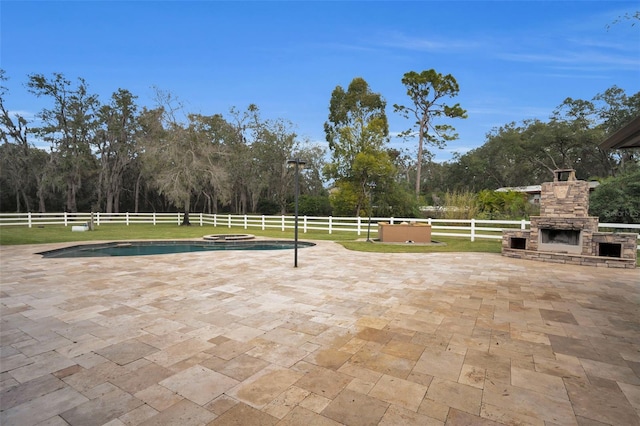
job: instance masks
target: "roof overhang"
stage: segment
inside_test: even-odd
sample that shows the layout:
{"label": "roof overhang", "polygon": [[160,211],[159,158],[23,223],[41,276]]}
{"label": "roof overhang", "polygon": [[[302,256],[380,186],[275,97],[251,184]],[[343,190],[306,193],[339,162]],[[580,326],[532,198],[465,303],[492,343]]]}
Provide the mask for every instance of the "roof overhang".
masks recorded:
{"label": "roof overhang", "polygon": [[638,116],[616,132],[600,144],[600,148],[605,149],[623,149],[640,148],[640,116]]}

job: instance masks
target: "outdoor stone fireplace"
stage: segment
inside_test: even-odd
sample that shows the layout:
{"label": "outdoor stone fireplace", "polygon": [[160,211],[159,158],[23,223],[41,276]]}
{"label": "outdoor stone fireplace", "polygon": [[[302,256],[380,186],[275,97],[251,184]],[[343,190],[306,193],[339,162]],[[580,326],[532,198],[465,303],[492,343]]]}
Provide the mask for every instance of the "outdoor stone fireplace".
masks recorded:
{"label": "outdoor stone fireplace", "polygon": [[541,208],[540,215],[531,217],[529,230],[504,230],[502,240],[502,252],[504,256],[549,262],[625,268],[635,268],[637,259],[637,233],[610,233],[598,232],[598,218],[588,216],[589,196],[589,182],[577,180],[573,169],[563,169],[554,172],[554,181],[542,183],[540,204]]}

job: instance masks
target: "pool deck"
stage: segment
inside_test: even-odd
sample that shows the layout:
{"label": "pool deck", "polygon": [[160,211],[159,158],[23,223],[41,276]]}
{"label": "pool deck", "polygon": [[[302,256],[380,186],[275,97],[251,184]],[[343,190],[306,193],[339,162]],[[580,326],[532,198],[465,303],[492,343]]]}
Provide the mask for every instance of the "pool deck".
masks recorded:
{"label": "pool deck", "polygon": [[640,271],[542,263],[477,253],[387,254],[351,252],[332,242],[318,242],[317,246],[299,250],[299,268],[293,268],[293,251],[226,251],[135,257],[44,259],[33,253],[70,244],[0,247],[0,423],[4,425],[292,425],[640,425]]}

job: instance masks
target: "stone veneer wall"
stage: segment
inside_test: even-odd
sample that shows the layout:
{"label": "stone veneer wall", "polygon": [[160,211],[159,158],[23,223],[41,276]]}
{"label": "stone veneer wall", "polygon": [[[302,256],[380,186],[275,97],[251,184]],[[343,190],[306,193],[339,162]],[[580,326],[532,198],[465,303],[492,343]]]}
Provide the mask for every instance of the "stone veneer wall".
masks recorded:
{"label": "stone veneer wall", "polygon": [[[503,243],[502,255],[506,257],[531,260],[554,263],[569,264],[588,266],[593,266],[615,268],[627,268],[632,269],[636,268],[636,259],[627,259],[610,257],[575,255],[563,253],[543,252],[536,251],[505,248]],[[633,234],[635,239],[635,234]]]}
{"label": "stone veneer wall", "polygon": [[[511,229],[503,231],[502,240],[502,255],[507,257],[540,261],[545,262],[616,268],[637,268],[637,233],[612,233],[596,232],[590,233],[590,243],[587,251],[583,250],[582,254],[557,253],[537,250],[537,238],[532,237],[532,231],[528,230]],[[600,243],[621,244],[621,257],[613,257],[599,256]],[[525,249],[511,248],[513,238],[525,240]]]}
{"label": "stone veneer wall", "polygon": [[597,231],[598,227],[598,217],[592,217],[573,218],[561,217],[548,217],[537,216],[531,217],[529,250],[539,250],[540,233],[540,229],[576,230],[581,230],[582,245],[581,254],[588,255],[593,255],[595,254],[591,246],[593,233]]}
{"label": "stone veneer wall", "polygon": [[621,257],[624,259],[636,259],[637,255],[637,234],[633,233],[611,233],[597,232],[593,234],[594,251],[592,254],[595,256],[600,256],[599,249],[601,243],[617,244],[621,244]]}
{"label": "stone veneer wall", "polygon": [[575,180],[562,182],[558,181],[544,183],[541,185],[540,214],[541,217],[588,217],[589,195],[589,183],[585,181],[579,181]]}
{"label": "stone veneer wall", "polygon": [[[637,242],[637,234],[631,233],[609,233],[597,232],[593,233],[590,254],[573,254],[538,251],[531,248],[531,232],[528,230],[520,230],[514,229],[503,231],[502,242],[502,255],[508,257],[521,259],[534,260],[545,262],[604,267],[615,268],[636,268]],[[608,257],[600,256],[599,250],[600,243],[621,244],[621,257]],[[517,249],[511,248],[511,243],[513,238],[518,238],[526,241],[526,245],[525,249]]]}
{"label": "stone veneer wall", "polygon": [[[556,177],[553,182],[546,182],[541,185],[540,216],[531,217],[530,230],[504,230],[502,238],[502,256],[556,263],[624,268],[635,268],[637,261],[637,235],[630,233],[608,233],[598,232],[598,218],[588,216],[589,196],[589,182],[576,180],[574,170],[556,171]],[[570,253],[558,251],[539,251],[540,235],[540,229],[573,230],[581,230],[581,248],[579,253]],[[600,256],[600,243],[621,244],[621,257]],[[568,173],[568,178],[565,182],[559,180],[560,173]],[[513,248],[512,239],[522,245],[524,240],[524,247]]]}

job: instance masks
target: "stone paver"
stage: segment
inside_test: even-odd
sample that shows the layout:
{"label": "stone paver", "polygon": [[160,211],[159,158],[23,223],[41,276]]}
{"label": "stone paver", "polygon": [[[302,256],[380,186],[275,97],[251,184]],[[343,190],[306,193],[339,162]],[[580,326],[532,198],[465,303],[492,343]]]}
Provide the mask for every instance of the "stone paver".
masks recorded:
{"label": "stone paver", "polygon": [[382,254],[351,252],[331,242],[320,242],[314,247],[299,250],[299,268],[293,268],[292,251],[226,251],[120,258],[44,259],[34,253],[66,245],[0,246],[0,425],[165,425],[472,425],[588,425],[640,425],[640,271],[548,264],[502,257],[494,254]]}

